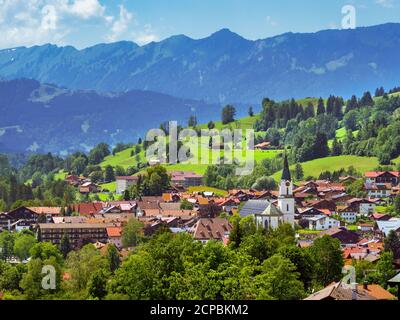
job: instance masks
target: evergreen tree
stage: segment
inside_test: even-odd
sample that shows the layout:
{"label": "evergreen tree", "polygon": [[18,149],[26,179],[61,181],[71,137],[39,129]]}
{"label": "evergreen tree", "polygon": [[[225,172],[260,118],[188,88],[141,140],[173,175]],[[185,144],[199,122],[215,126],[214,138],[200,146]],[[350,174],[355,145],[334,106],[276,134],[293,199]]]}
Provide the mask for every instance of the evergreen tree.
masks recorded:
{"label": "evergreen tree", "polygon": [[370,92],[368,91],[364,93],[363,97],[362,97],[360,102],[361,106],[373,106],[374,104],[374,100],[373,100]]}
{"label": "evergreen tree", "polygon": [[197,117],[193,115],[189,117],[188,123],[188,127],[195,127],[197,124]]}
{"label": "evergreen tree", "polygon": [[222,111],[222,123],[225,125],[231,123],[235,121],[236,110],[234,106],[230,105],[228,105],[224,107]]}
{"label": "evergreen tree", "polygon": [[121,261],[118,250],[117,249],[115,246],[116,245],[110,244],[107,250],[107,257],[110,269],[111,272],[113,273],[119,268]]}
{"label": "evergreen tree", "polygon": [[106,183],[108,183],[114,181],[115,181],[115,175],[114,170],[112,166],[108,165],[107,167],[106,165],[105,172],[105,176],[104,178]]}
{"label": "evergreen tree", "polygon": [[66,258],[68,254],[72,249],[72,245],[71,245],[69,237],[67,233],[64,233],[61,239],[60,248],[61,253],[63,254],[64,258]]}
{"label": "evergreen tree", "polygon": [[124,193],[123,197],[124,201],[128,201],[131,200],[131,196],[129,190],[125,190]]}
{"label": "evergreen tree", "polygon": [[250,106],[248,112],[249,116],[252,117],[254,116],[254,113],[253,108],[254,107]]}
{"label": "evergreen tree", "polygon": [[304,177],[304,173],[302,165],[299,163],[297,163],[295,167],[294,175],[296,180],[299,181],[301,181]]}
{"label": "evergreen tree", "polygon": [[317,108],[317,115],[325,114],[325,107],[324,100],[321,98],[319,98]]}
{"label": "evergreen tree", "polygon": [[336,136],[333,140],[331,154],[333,156],[338,156],[342,155],[343,150],[341,142],[337,140]]}
{"label": "evergreen tree", "polygon": [[349,101],[347,103],[345,112],[347,113],[351,111],[351,110],[355,110],[359,108],[358,100],[356,96],[354,94]]}

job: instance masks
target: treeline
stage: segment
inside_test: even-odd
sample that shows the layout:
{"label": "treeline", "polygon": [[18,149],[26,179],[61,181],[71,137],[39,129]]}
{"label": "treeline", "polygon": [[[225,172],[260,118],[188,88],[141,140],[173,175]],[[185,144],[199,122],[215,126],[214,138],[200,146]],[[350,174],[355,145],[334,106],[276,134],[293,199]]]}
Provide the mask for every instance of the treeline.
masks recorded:
{"label": "treeline", "polygon": [[[7,232],[0,234],[0,248],[7,248],[6,251],[22,258],[30,257],[28,264],[13,265],[0,260],[0,289],[4,294],[4,299],[54,299],[159,300],[298,300],[342,278],[342,268],[344,264],[340,242],[328,236],[317,238],[309,248],[296,247],[295,232],[290,225],[283,224],[276,230],[266,230],[257,228],[252,217],[242,218],[234,216],[231,221],[233,227],[227,247],[221,242],[211,241],[204,245],[200,242],[196,241],[187,233],[174,234],[166,229],[161,230],[151,238],[146,240],[140,237],[137,223],[132,223],[131,228],[124,228],[123,236],[136,248],[122,261],[116,248],[110,244],[106,250],[100,251],[91,244],[83,246],[80,250],[72,251],[66,237],[58,247],[49,243],[38,243],[30,233],[22,233],[15,236]],[[357,271],[357,282],[362,283],[377,283],[387,288],[387,281],[397,273],[392,264],[394,250],[399,250],[399,238],[392,233],[385,242],[385,251],[375,265],[366,261],[353,261]],[[45,265],[52,265],[56,271],[56,289],[44,290],[41,285],[43,276],[41,268]]]}

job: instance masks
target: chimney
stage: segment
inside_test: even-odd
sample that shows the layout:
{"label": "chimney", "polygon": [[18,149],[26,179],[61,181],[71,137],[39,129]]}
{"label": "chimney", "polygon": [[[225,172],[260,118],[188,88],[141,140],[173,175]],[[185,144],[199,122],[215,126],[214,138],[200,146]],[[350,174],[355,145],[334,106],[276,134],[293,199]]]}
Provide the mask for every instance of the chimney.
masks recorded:
{"label": "chimney", "polygon": [[358,289],[357,285],[359,284],[355,283],[352,283],[352,300],[357,300],[358,293]]}

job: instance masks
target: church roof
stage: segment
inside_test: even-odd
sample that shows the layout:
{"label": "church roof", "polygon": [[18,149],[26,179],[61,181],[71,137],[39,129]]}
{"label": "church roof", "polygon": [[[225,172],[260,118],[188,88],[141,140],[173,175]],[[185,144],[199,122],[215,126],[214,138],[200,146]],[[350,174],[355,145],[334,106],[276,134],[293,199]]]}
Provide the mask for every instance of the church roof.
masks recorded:
{"label": "church roof", "polygon": [[287,181],[291,181],[291,175],[288,162],[287,156],[285,153],[284,162],[284,167],[283,169],[282,176],[281,180]]}
{"label": "church roof", "polygon": [[258,215],[263,214],[264,211],[270,206],[270,202],[267,200],[249,200],[245,204],[240,211],[240,215],[242,218],[246,217],[250,215]]}
{"label": "church roof", "polygon": [[275,206],[276,205],[270,204],[267,208],[263,213],[263,215],[269,216],[273,216],[278,217],[283,216],[283,214],[280,209]]}

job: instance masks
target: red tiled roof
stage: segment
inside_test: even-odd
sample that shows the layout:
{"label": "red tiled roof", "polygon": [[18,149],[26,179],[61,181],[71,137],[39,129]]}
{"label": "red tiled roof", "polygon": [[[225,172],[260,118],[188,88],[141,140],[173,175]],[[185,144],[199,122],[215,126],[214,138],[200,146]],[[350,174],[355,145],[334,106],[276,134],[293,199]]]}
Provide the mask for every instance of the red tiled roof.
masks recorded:
{"label": "red tiled roof", "polygon": [[101,202],[93,202],[91,203],[82,203],[73,205],[73,211],[78,213],[81,215],[93,215],[99,213],[103,208],[103,203]]}
{"label": "red tiled roof", "polygon": [[389,173],[396,177],[400,177],[398,176],[400,175],[398,171],[374,171],[370,172],[366,172],[365,175],[366,178],[376,178],[386,173]]}
{"label": "red tiled roof", "polygon": [[118,227],[109,227],[105,230],[107,230],[108,237],[121,237],[122,232],[122,228]]}

